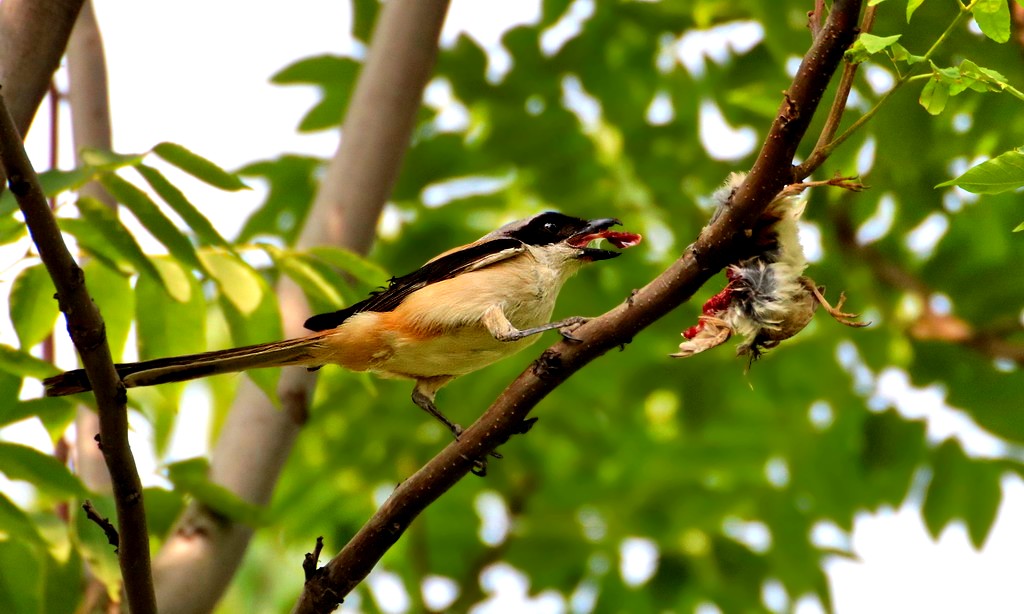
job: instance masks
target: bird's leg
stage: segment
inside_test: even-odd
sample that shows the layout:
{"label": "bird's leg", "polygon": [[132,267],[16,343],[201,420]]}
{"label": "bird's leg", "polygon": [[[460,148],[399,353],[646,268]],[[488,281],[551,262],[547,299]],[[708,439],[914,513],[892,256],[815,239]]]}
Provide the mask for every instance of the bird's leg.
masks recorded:
{"label": "bird's leg", "polygon": [[854,327],[863,327],[868,326],[871,322],[861,322],[855,320],[860,315],[841,311],[841,309],[846,300],[845,293],[841,293],[837,303],[834,307],[826,300],[823,294],[824,287],[819,288],[812,279],[802,276],[801,281],[806,288],[811,292],[814,298],[822,307],[827,313],[837,321],[847,326]]}
{"label": "bird's leg", "polygon": [[[451,432],[457,441],[464,430],[461,426],[450,421],[436,406],[434,402],[437,391],[454,378],[447,376],[419,379],[411,396],[413,402],[419,407],[444,424]],[[475,468],[482,467],[483,472],[477,475],[482,475],[486,473],[486,459],[477,459],[474,463]],[[492,450],[489,455],[497,459],[503,458],[501,454]]]}
{"label": "bird's leg", "polygon": [[452,433],[457,440],[463,431],[462,427],[452,422],[438,410],[434,402],[434,391],[427,393],[423,391],[418,384],[411,396],[413,402],[419,407],[427,412],[446,426]]}
{"label": "bird's leg", "polygon": [[576,340],[570,333],[577,327],[586,322],[588,318],[577,316],[525,329],[518,329],[510,322],[499,305],[493,305],[484,312],[482,323],[496,340],[504,342],[514,342],[529,336],[550,330],[558,329],[565,339]]}

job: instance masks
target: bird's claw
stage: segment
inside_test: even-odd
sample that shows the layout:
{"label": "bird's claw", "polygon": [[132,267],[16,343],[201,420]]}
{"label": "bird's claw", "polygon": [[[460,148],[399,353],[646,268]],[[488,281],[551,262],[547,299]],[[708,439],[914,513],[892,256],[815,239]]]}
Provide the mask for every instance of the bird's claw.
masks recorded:
{"label": "bird's claw", "polygon": [[864,322],[856,320],[861,316],[858,314],[845,312],[841,310],[846,300],[845,291],[841,293],[836,305],[831,305],[825,298],[823,294],[825,290],[824,286],[818,286],[812,282],[807,284],[807,286],[820,306],[834,319],[838,322],[849,327],[859,328],[868,326],[871,322]]}
{"label": "bird's claw", "polygon": [[569,323],[563,326],[558,329],[559,334],[567,341],[574,342],[582,342],[582,339],[574,336],[573,333],[592,318],[579,317],[574,319]]}

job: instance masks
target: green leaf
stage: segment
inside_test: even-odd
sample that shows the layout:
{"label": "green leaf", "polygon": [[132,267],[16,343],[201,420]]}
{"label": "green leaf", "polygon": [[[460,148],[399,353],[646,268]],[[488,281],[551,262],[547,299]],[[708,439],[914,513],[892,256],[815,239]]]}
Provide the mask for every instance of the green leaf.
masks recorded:
{"label": "green leaf", "polygon": [[[138,349],[140,360],[201,352],[206,349],[206,330],[207,302],[198,280],[188,275],[184,280],[190,285],[189,300],[181,302],[167,301],[166,296],[157,282],[141,276],[136,284],[136,307],[135,312]],[[133,394],[139,402],[142,411],[152,425],[154,444],[158,457],[164,454],[170,441],[185,385],[181,383],[170,383],[160,386],[139,390]]]}
{"label": "green leaf", "polygon": [[58,372],[55,366],[37,358],[24,351],[13,348],[4,344],[0,344],[0,370],[11,374],[40,379],[53,375]]}
{"label": "green leaf", "polygon": [[130,276],[97,260],[92,260],[85,263],[83,267],[88,291],[99,309],[104,322],[108,344],[115,362],[121,360],[133,321],[135,302]]}
{"label": "green leaf", "polygon": [[190,241],[159,208],[153,200],[142,190],[115,174],[105,174],[100,179],[101,183],[115,199],[129,209],[149,232],[167,248],[169,252],[185,266],[201,270],[202,266]]}
{"label": "green leaf", "polygon": [[1024,222],[1023,222],[1014,228],[1013,232],[1020,232],[1024,231]]}
{"label": "green leaf", "polygon": [[956,186],[969,192],[984,194],[995,194],[1017,189],[1024,187],[1024,153],[1020,150],[1012,150],[977,165],[969,169],[957,178],[938,184],[936,188]]}
{"label": "green leaf", "polygon": [[863,33],[857,38],[863,45],[866,51],[870,54],[875,54],[889,47],[895,43],[900,39],[901,35],[894,35],[885,37],[881,37],[867,33]]}
{"label": "green leaf", "polygon": [[94,171],[100,171],[111,172],[127,166],[134,166],[141,163],[145,154],[120,154],[107,150],[95,148],[82,148],[79,153],[81,161],[85,167],[89,167]]}
{"label": "green leaf", "polygon": [[4,494],[0,491],[0,534],[5,534],[9,536],[17,536],[18,539],[38,545],[44,545],[45,542],[36,525],[26,513],[8,499]]}
{"label": "green leaf", "polygon": [[[7,215],[0,218],[0,245],[6,245],[19,240],[23,237],[27,235],[27,228],[23,221],[15,219],[13,215]],[[4,196],[10,192],[5,189]]]}
{"label": "green leaf", "polygon": [[138,352],[140,360],[200,352],[206,349],[206,300],[196,279],[187,280],[191,287],[187,301],[168,303],[160,284],[149,278],[139,278],[135,290],[135,314]]}
{"label": "green leaf", "polygon": [[200,239],[206,243],[227,248],[230,244],[225,240],[209,221],[185,196],[180,190],[169,181],[155,168],[140,164],[135,169],[147,182],[160,197],[165,202],[175,211],[196,234]]}
{"label": "green leaf", "polygon": [[59,498],[68,497],[84,497],[89,493],[79,480],[63,464],[53,457],[42,453],[30,447],[12,443],[0,442],[0,473],[4,473],[9,479],[29,481],[41,490]]}
{"label": "green leaf", "polygon": [[238,176],[223,169],[211,161],[196,154],[182,146],[174,143],[164,142],[154,147],[153,152],[171,164],[202,181],[224,190],[233,191],[248,189]]}
{"label": "green leaf", "polygon": [[1009,40],[1010,30],[1010,20],[1009,5],[1006,0],[979,0],[971,10],[977,24],[983,33],[995,42],[1004,43]]}
{"label": "green leaf", "polygon": [[950,93],[948,85],[942,82],[934,74],[926,83],[923,88],[918,102],[924,107],[926,111],[932,115],[937,115],[941,113],[947,103]]}
{"label": "green leaf", "polygon": [[9,315],[22,348],[27,349],[36,345],[52,333],[59,311],[55,296],[56,290],[45,267],[41,263],[23,269],[15,279],[12,285],[9,301]]}
{"label": "green leaf", "polygon": [[361,65],[352,58],[330,55],[324,55],[303,59],[283,69],[271,78],[272,83],[283,85],[315,85],[321,90],[323,97],[306,115],[300,123],[299,130],[305,132],[335,128],[341,124],[355,84],[355,80]]}
{"label": "green leaf", "polygon": [[181,493],[154,487],[143,489],[146,510],[147,526],[151,536],[161,539],[165,539],[173,528],[185,505],[184,498]]}
{"label": "green leaf", "polygon": [[[80,187],[93,179],[96,173],[95,169],[86,167],[69,171],[59,170],[50,170],[37,174],[40,186],[46,196],[51,197],[66,191]],[[17,202],[10,190],[5,190],[0,197],[0,216],[7,216],[19,209]]]}
{"label": "green leaf", "polygon": [[45,571],[46,587],[44,595],[45,603],[45,614],[76,614],[82,611],[78,606],[84,598],[84,591],[74,590],[82,581],[84,563],[79,553],[68,543],[65,551],[65,544],[69,541],[67,537],[67,527],[62,525],[63,532],[62,541],[50,550],[45,558],[46,567]]}
{"label": "green leaf", "polygon": [[987,460],[967,458],[954,440],[947,440],[933,453],[933,475],[922,510],[927,528],[936,539],[948,523],[957,518],[962,518],[965,522],[973,545],[978,549],[982,547],[996,516],[1002,497],[1000,480],[1003,468],[997,463]]}
{"label": "green leaf", "polygon": [[204,458],[195,458],[169,464],[166,468],[168,478],[175,486],[176,490],[189,494],[218,513],[232,520],[256,527],[266,523],[266,512],[263,507],[249,503],[222,486],[209,481],[209,462]]}
{"label": "green leaf", "polygon": [[247,221],[239,234],[238,242],[246,242],[262,235],[270,235],[281,237],[287,245],[294,245],[313,201],[319,181],[318,175],[324,161],[315,158],[290,155],[286,155],[274,161],[257,162],[240,169],[240,174],[264,179],[269,187],[265,201]]}
{"label": "green leaf", "polygon": [[[275,295],[261,278],[261,299],[256,309],[247,314],[240,311],[222,293],[219,302],[230,330],[233,343],[237,346],[243,346],[278,340],[282,338],[282,327],[279,309]],[[281,369],[254,369],[245,373],[255,382],[268,397],[276,402],[277,396],[276,391]]]}
{"label": "green leaf", "polygon": [[[7,425],[34,416],[39,418],[52,436],[55,430],[60,430],[60,425],[66,426],[74,416],[75,410],[75,404],[63,397],[45,397],[43,398],[31,399],[8,404],[0,409],[0,425]],[[52,430],[49,425],[55,425]]]}
{"label": "green leaf", "polygon": [[343,248],[328,246],[310,248],[309,253],[318,259],[338,269],[344,273],[371,287],[376,287],[385,283],[391,276],[384,268],[364,257]]}
{"label": "green leaf", "polygon": [[93,198],[83,197],[78,200],[77,205],[83,224],[78,224],[74,219],[58,218],[61,228],[74,235],[82,248],[109,263],[115,268],[121,269],[116,263],[124,261],[141,274],[147,274],[157,279],[161,279],[159,272],[143,252],[133,236],[122,224],[115,211]]}
{"label": "green leaf", "polygon": [[374,26],[380,9],[380,2],[372,0],[357,1],[352,3],[353,19],[352,32],[356,39],[364,43],[369,41]]}
{"label": "green leaf", "polygon": [[913,13],[923,4],[924,0],[908,0],[906,12],[906,19],[908,24],[910,23]]}
{"label": "green leaf", "polygon": [[897,42],[901,35],[896,35],[885,37],[880,37],[863,32],[845,53],[844,58],[848,63],[860,63],[865,61],[872,55],[880,52],[891,46]]}
{"label": "green leaf", "polygon": [[894,43],[891,47],[892,56],[893,60],[905,62],[911,65],[916,64],[925,60],[924,56],[911,54],[908,50],[898,43]]}
{"label": "green leaf", "polygon": [[337,286],[330,280],[308,260],[301,255],[276,249],[268,245],[262,246],[273,259],[277,267],[297,284],[302,290],[310,304],[310,308],[315,311],[337,309],[339,305],[344,305],[345,301]]}
{"label": "green leaf", "polygon": [[199,255],[211,277],[215,280],[222,295],[226,297],[242,315],[249,315],[258,307],[263,297],[265,284],[259,274],[236,255],[229,252],[214,250],[202,250]]}
{"label": "green leaf", "polygon": [[171,298],[179,302],[187,302],[192,297],[192,283],[194,279],[177,261],[169,257],[157,257],[150,260],[159,272],[161,282]]}
{"label": "green leaf", "polygon": [[5,570],[0,576],[0,611],[16,613],[34,613],[43,611],[43,596],[45,584],[45,576],[42,563],[43,551],[35,545],[22,540],[0,540],[0,569]]}
{"label": "green leaf", "polygon": [[96,225],[90,223],[84,216],[74,218],[58,217],[58,224],[62,232],[66,233],[75,238],[82,256],[100,261],[112,269],[129,276],[134,275],[138,270],[130,263],[106,237]]}

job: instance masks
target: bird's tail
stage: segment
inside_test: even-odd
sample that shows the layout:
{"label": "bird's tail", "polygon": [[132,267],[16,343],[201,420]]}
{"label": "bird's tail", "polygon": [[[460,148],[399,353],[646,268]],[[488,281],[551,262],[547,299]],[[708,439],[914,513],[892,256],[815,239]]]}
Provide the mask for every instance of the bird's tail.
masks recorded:
{"label": "bird's tail", "polygon": [[[230,349],[130,363],[115,364],[117,373],[127,387],[147,386],[172,382],[186,381],[213,375],[266,367],[296,366],[317,367],[324,364],[316,350],[323,348],[322,334],[315,334],[308,337]],[[76,369],[44,380],[45,396],[62,396],[92,390],[91,384],[84,369]]]}

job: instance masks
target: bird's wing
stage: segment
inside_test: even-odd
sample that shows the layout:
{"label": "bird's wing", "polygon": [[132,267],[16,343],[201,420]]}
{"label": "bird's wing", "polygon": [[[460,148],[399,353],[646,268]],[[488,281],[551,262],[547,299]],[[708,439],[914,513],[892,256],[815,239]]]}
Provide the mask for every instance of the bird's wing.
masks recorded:
{"label": "bird's wing", "polygon": [[506,238],[490,240],[479,244],[472,244],[462,249],[444,254],[430,261],[416,271],[401,277],[391,279],[387,288],[373,293],[368,298],[338,311],[316,315],[306,320],[304,326],[309,330],[320,331],[338,327],[348,318],[357,313],[369,311],[378,312],[386,312],[393,311],[412,293],[430,284],[455,277],[460,274],[489,266],[512,257],[525,250],[524,244],[517,239]]}

